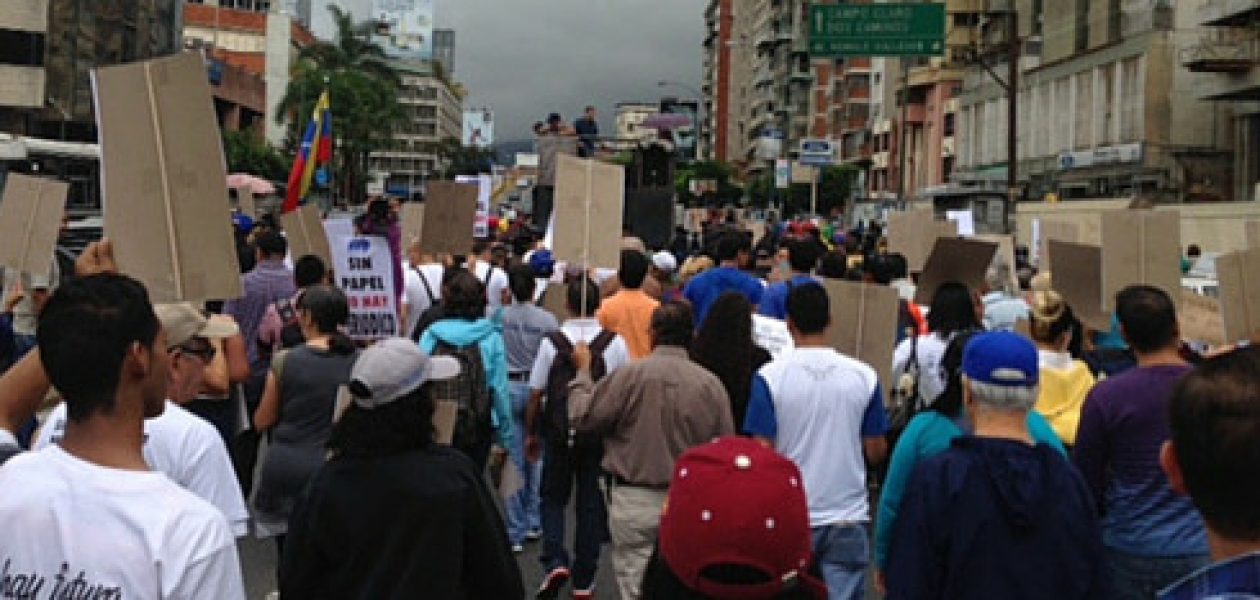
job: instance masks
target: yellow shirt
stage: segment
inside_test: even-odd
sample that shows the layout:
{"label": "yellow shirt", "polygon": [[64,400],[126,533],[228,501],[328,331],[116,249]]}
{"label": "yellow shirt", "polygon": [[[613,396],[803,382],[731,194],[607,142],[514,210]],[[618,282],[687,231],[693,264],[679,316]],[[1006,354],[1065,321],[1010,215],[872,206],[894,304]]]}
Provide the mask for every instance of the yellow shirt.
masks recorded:
{"label": "yellow shirt", "polygon": [[1040,383],[1039,397],[1034,409],[1043,416],[1065,445],[1074,445],[1083,405],[1087,395],[1095,383],[1095,379],[1086,364],[1078,360],[1073,360],[1062,354],[1041,352]]}
{"label": "yellow shirt", "polygon": [[596,314],[598,321],[602,327],[620,335],[626,343],[631,359],[639,359],[648,356],[652,351],[650,329],[652,314],[660,303],[640,289],[629,290],[623,288],[602,302]]}

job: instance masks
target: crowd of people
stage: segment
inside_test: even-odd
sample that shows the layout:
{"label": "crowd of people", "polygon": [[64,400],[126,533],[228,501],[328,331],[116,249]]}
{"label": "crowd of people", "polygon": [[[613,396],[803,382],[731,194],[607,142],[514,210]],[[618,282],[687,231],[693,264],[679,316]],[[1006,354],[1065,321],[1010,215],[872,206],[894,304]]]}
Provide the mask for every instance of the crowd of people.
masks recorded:
{"label": "crowd of people", "polygon": [[[1197,355],[1182,342],[1174,300],[1157,288],[1135,284],[1118,293],[1110,331],[1090,330],[1043,274],[1034,282],[1029,264],[994,265],[980,290],[952,281],[936,286],[926,307],[914,304],[915,278],[875,224],[847,231],[829,222],[768,222],[757,240],[735,214],[716,214],[662,248],[649,248],[627,230],[615,270],[559,262],[528,222],[506,217],[462,256],[432,256],[398,234],[397,214],[378,200],[357,224],[359,233],[390,239],[404,327],[397,337],[366,343],[345,336],[351,306],[318,256],[293,256],[275,222],[238,223],[244,296],[216,305],[152,304],[143,285],[117,270],[108,240],[89,245],[64,283],[44,286],[19,334],[11,313],[28,299],[22,286],[9,286],[0,327],[10,364],[0,380],[0,508],[0,596],[29,598],[244,598],[236,537],[250,535],[275,539],[280,598],[559,598],[690,599],[864,598],[873,589],[889,598],[1260,598],[1260,350],[1243,345]],[[829,279],[859,280],[898,291],[898,321],[889,365],[870,365],[833,348]],[[517,555],[535,541],[541,546],[539,589],[526,591]],[[610,549],[617,590],[594,589],[604,545]],[[769,347],[755,323],[781,323],[791,343]]]}

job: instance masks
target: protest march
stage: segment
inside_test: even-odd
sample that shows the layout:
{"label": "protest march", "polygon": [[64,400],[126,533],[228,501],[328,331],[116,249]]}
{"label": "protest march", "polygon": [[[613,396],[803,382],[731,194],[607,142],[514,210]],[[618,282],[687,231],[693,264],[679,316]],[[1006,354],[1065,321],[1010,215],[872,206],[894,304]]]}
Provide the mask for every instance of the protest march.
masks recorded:
{"label": "protest march", "polygon": [[[907,202],[874,218],[674,203],[661,209],[639,194],[647,150],[619,163],[595,133],[595,108],[573,128],[553,113],[536,127],[539,173],[530,204],[504,200],[502,176],[487,172],[427,181],[418,194],[368,193],[362,203],[328,204],[337,107],[320,95],[282,195],[231,189],[202,58],[187,53],[93,69],[92,89],[99,135],[103,231],[65,262],[67,183],[36,173],[5,173],[0,206],[0,513],[0,598],[388,599],[1118,599],[1260,598],[1260,282],[1257,246],[1213,256],[1218,290],[1199,294],[1182,283],[1193,257],[1178,212],[1141,203],[1067,218],[1003,219],[997,228],[966,210]],[[261,595],[246,579],[267,572]]]}

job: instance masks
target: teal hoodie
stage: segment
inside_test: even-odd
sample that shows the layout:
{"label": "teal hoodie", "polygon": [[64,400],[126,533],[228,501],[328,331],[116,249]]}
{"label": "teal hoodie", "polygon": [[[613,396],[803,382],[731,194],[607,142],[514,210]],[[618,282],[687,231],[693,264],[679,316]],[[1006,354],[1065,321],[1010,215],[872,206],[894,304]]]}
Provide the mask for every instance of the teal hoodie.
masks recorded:
{"label": "teal hoodie", "polygon": [[462,319],[443,319],[431,325],[424,333],[420,341],[421,350],[430,354],[434,351],[439,340],[461,349],[477,342],[486,373],[486,379],[492,392],[492,421],[499,434],[499,444],[510,451],[515,448],[506,355],[501,325],[497,320],[483,318],[473,321]]}

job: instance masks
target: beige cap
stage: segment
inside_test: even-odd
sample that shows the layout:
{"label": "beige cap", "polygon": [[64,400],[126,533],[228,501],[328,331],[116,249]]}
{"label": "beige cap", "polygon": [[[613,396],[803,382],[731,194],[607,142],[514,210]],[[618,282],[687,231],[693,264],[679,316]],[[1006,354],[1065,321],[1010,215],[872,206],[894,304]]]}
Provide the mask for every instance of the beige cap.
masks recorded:
{"label": "beige cap", "polygon": [[234,323],[210,318],[203,312],[190,303],[182,303],[158,304],[153,308],[166,333],[168,346],[173,347],[182,345],[196,337],[202,337],[216,339],[231,337],[239,333],[239,327]]}

